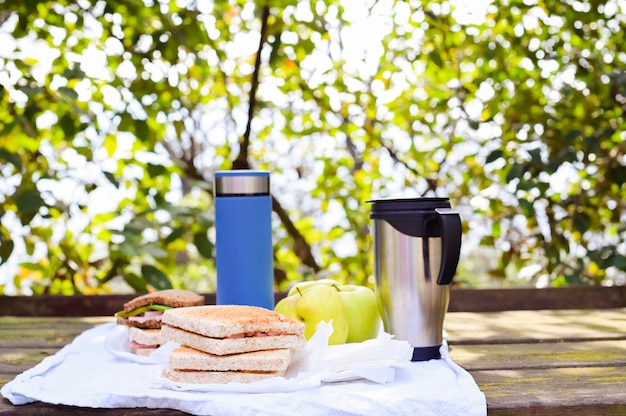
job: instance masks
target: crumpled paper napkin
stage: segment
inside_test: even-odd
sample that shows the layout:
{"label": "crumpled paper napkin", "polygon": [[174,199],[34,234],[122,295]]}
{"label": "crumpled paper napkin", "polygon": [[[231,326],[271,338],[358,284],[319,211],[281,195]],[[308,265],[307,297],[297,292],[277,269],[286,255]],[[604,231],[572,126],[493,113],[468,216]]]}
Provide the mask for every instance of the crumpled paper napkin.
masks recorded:
{"label": "crumpled paper napkin", "polygon": [[405,343],[382,333],[378,339],[363,343],[320,347],[315,344],[327,338],[329,329],[322,326],[308,344],[309,351],[302,351],[288,371],[286,377],[264,380],[257,383],[234,385],[178,385],[160,377],[168,348],[176,347],[169,342],[156,357],[155,362],[138,362],[121,354],[125,351],[112,351],[116,344],[111,339],[119,330],[115,323],[106,323],[84,332],[71,343],[33,368],[19,375],[0,390],[2,395],[16,405],[39,401],[55,404],[104,408],[132,407],[171,408],[197,415],[291,415],[299,413],[309,415],[369,415],[374,414],[397,415],[415,414],[424,415],[486,415],[485,397],[469,374],[450,359],[446,345],[442,346],[443,359],[414,363],[407,360]]}

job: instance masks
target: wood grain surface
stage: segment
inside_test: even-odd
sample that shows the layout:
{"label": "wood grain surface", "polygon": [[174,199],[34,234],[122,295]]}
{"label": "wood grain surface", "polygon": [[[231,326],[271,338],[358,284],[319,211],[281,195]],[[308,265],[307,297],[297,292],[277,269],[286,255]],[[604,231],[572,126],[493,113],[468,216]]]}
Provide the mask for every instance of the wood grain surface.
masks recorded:
{"label": "wood grain surface", "polygon": [[486,395],[489,415],[626,415],[626,308],[601,310],[554,310],[465,313],[448,313],[445,324],[453,360],[470,372],[480,388]]}

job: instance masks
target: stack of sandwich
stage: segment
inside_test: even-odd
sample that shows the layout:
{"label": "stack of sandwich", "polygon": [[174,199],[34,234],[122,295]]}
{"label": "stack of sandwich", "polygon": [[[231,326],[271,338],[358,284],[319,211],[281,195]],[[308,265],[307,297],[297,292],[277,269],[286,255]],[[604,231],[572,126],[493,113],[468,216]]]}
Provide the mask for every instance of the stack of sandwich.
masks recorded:
{"label": "stack of sandwich", "polygon": [[162,317],[165,311],[175,308],[203,305],[205,301],[204,297],[191,291],[186,290],[168,289],[154,292],[137,297],[124,304],[123,310],[116,313],[117,323],[128,327],[128,334],[129,348],[132,353],[145,356],[151,353],[164,343],[161,330],[162,322]]}
{"label": "stack of sandwich", "polygon": [[163,376],[177,382],[190,383],[218,383],[223,384],[231,382],[247,383],[273,377],[284,376],[295,351],[306,344],[303,324],[270,310],[253,306],[231,305],[203,306],[168,310],[164,313],[162,333],[165,340],[181,344],[171,352],[168,365],[163,369]]}

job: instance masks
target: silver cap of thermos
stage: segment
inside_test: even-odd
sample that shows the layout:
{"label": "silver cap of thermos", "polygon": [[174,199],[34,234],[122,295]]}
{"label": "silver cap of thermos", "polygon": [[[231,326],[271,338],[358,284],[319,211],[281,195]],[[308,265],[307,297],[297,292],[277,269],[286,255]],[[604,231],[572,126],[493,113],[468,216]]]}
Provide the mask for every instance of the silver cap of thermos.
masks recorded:
{"label": "silver cap of thermos", "polygon": [[269,172],[248,170],[244,171],[238,171],[219,171],[215,173],[214,192],[215,196],[235,196],[258,195],[270,195],[270,179]]}

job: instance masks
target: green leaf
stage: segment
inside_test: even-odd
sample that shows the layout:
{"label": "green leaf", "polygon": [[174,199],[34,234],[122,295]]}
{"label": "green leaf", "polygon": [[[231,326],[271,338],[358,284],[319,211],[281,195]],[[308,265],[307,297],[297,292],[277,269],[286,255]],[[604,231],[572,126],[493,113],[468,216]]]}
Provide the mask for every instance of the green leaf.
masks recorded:
{"label": "green leaf", "polygon": [[149,133],[150,131],[147,122],[144,120],[140,120],[136,119],[134,122],[135,134],[138,139],[143,142],[147,141],[149,137]]}
{"label": "green leaf", "polygon": [[213,258],[213,244],[208,240],[206,230],[205,231],[194,234],[193,239],[194,243],[198,250],[201,255],[206,258],[211,259]]}
{"label": "green leaf", "polygon": [[154,244],[147,244],[142,247],[142,250],[147,254],[151,255],[152,257],[159,258],[166,258],[168,257],[168,253],[164,250],[158,246]]}
{"label": "green leaf", "polygon": [[591,219],[589,215],[583,212],[580,212],[573,215],[573,224],[575,229],[582,234],[588,231],[591,223]]}
{"label": "green leaf", "polygon": [[443,61],[440,54],[436,52],[434,52],[430,54],[429,57],[431,60],[437,67],[442,68],[443,68]]}
{"label": "green leaf", "polygon": [[20,218],[26,223],[30,223],[30,221],[38,212],[40,208],[44,205],[44,201],[41,197],[39,192],[35,190],[27,190],[25,191],[19,192],[16,196],[15,200]]}
{"label": "green leaf", "polygon": [[73,138],[76,132],[76,127],[73,118],[71,117],[67,114],[66,114],[61,117],[59,123],[63,131],[66,138]]}
{"label": "green leaf", "polygon": [[6,262],[12,253],[14,248],[14,242],[11,240],[7,240],[3,238],[2,239],[0,235],[0,265]]}
{"label": "green leaf", "polygon": [[0,137],[8,135],[13,129],[16,125],[17,123],[13,122],[15,121],[7,122],[5,120],[5,122],[1,129],[0,130]]}
{"label": "green leaf", "polygon": [[60,93],[68,98],[72,100],[76,100],[78,97],[78,93],[73,89],[66,87],[60,87],[59,90]]}
{"label": "green leaf", "polygon": [[178,239],[183,236],[187,228],[183,227],[178,227],[173,230],[164,240],[164,244],[167,245]]}
{"label": "green leaf", "polygon": [[24,167],[23,166],[21,159],[18,154],[9,151],[3,148],[0,148],[0,160],[4,160],[6,163],[10,163],[16,167],[16,169],[20,170]]}
{"label": "green leaf", "polygon": [[619,254],[615,254],[612,260],[613,260],[613,266],[619,269],[619,270],[626,271],[626,256]]}
{"label": "green leaf", "polygon": [[115,175],[116,174],[114,174],[110,172],[104,171],[102,172],[109,182],[113,184],[116,188],[119,188],[120,184],[119,181]]}
{"label": "green leaf", "polygon": [[487,156],[486,161],[487,164],[492,162],[502,157],[503,153],[502,150],[498,149],[493,151]]}
{"label": "green leaf", "polygon": [[89,147],[85,146],[79,146],[74,148],[78,154],[84,156],[86,160],[92,160],[93,158],[93,149]]}
{"label": "green leaf", "polygon": [[83,264],[83,260],[81,257],[74,244],[66,242],[68,241],[64,239],[59,245],[63,253],[67,259],[72,261],[79,266]]}
{"label": "green leaf", "polygon": [[106,150],[109,157],[113,157],[114,154],[117,148],[117,139],[115,135],[109,134],[110,135],[106,135],[103,142],[103,146]]}
{"label": "green leaf", "polygon": [[150,163],[147,164],[147,169],[149,176],[153,178],[158,177],[162,175],[166,172],[166,168],[162,165],[158,165]]}
{"label": "green leaf", "polygon": [[519,199],[520,206],[525,217],[527,218],[531,218],[535,216],[535,212],[533,204],[529,201],[525,199]]}
{"label": "green leaf", "polygon": [[[74,79],[84,79],[86,74],[82,71],[78,65],[75,65],[70,68],[66,68],[63,72],[63,77],[69,80]],[[70,89],[70,90],[75,93],[75,91]],[[68,89],[67,87],[62,87]]]}
{"label": "green leaf", "polygon": [[158,290],[171,289],[172,285],[170,281],[164,273],[156,267],[151,265],[143,265],[141,268],[142,275],[147,284],[153,287]]}
{"label": "green leaf", "polygon": [[515,163],[510,169],[506,177],[506,182],[510,182],[514,180],[515,179],[521,179],[522,176],[524,172],[524,168],[523,164]]}
{"label": "green leaf", "polygon": [[143,279],[139,276],[133,273],[125,273],[123,276],[125,282],[130,286],[137,292],[143,293],[148,292],[148,288],[146,280]]}

